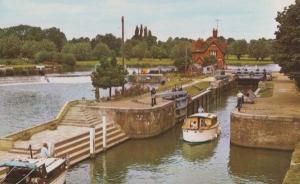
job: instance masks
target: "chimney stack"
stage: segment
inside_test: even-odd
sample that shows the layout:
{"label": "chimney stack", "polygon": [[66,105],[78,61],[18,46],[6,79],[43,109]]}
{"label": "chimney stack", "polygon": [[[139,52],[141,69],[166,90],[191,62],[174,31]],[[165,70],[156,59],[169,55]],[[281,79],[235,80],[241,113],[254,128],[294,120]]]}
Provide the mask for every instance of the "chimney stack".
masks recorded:
{"label": "chimney stack", "polygon": [[213,29],[213,38],[218,38],[218,30],[217,29]]}

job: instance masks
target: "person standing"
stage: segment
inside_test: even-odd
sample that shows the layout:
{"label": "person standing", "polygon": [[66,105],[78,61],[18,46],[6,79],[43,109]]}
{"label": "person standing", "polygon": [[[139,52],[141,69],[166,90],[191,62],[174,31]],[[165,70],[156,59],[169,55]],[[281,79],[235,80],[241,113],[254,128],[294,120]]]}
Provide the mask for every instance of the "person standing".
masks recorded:
{"label": "person standing", "polygon": [[41,149],[40,156],[43,158],[49,158],[50,156],[49,148],[48,147],[47,143],[43,143],[43,147]]}

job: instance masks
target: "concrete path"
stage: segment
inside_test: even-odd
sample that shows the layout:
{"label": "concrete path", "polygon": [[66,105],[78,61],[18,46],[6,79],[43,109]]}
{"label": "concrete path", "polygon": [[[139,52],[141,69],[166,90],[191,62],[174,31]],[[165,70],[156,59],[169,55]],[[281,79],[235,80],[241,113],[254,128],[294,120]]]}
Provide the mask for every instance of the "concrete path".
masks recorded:
{"label": "concrete path", "polygon": [[276,77],[273,82],[274,82],[274,88],[273,95],[272,97],[264,98],[257,98],[255,102],[255,104],[244,104],[242,110],[242,112],[253,114],[266,115],[289,116],[300,116],[300,93],[296,88],[294,81],[291,80],[286,76],[280,74],[276,74],[275,77]]}

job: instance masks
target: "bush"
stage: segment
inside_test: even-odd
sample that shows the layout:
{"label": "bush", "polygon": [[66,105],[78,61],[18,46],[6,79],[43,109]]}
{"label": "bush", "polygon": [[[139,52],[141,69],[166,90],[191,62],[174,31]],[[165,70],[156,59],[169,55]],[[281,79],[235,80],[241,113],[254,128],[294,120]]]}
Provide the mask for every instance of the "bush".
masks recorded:
{"label": "bush", "polygon": [[46,61],[53,61],[53,54],[54,54],[53,52],[41,51],[42,52],[38,52],[35,56],[35,59],[36,63],[42,63]]}
{"label": "bush", "polygon": [[64,65],[73,66],[75,66],[76,62],[76,60],[73,54],[62,54],[62,59],[61,63]]}
{"label": "bush", "polygon": [[6,76],[13,76],[14,74],[14,70],[12,69],[6,69]]}

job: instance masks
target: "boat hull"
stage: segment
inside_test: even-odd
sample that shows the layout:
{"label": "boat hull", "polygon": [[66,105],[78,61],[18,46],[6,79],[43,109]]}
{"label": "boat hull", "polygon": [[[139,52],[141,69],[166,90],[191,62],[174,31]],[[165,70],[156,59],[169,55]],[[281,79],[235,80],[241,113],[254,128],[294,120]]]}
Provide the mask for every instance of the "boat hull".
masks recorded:
{"label": "boat hull", "polygon": [[51,180],[50,184],[65,184],[66,183],[66,179],[67,171],[65,171],[62,173],[56,178],[52,181]]}
{"label": "boat hull", "polygon": [[183,129],[183,140],[188,142],[191,143],[198,143],[207,142],[215,139],[219,136],[220,132],[220,130],[219,126],[216,126],[216,127],[206,130],[197,130],[187,129]]}

